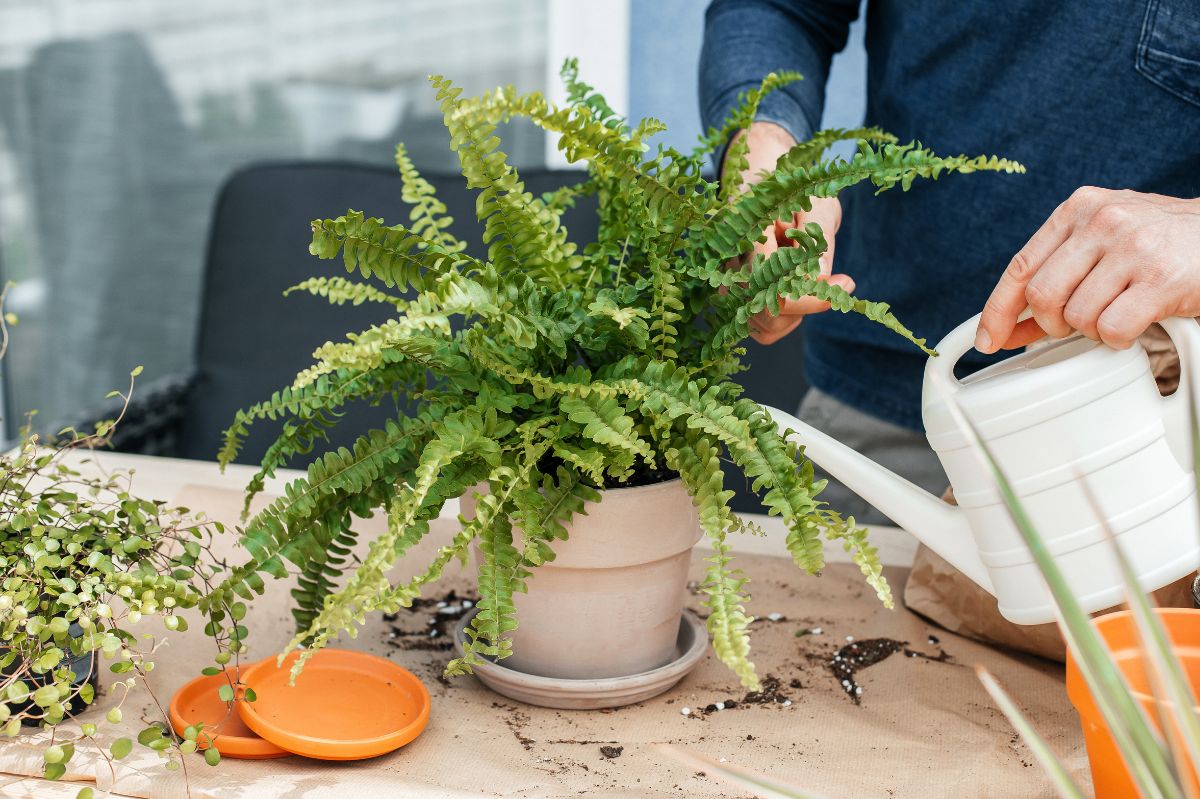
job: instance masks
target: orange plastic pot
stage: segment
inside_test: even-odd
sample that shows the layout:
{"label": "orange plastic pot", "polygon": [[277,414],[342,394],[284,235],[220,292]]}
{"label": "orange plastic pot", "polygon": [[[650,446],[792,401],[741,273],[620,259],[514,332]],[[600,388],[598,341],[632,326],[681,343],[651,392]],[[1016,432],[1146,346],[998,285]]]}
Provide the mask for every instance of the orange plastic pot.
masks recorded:
{"label": "orange plastic pot", "polygon": [[[1097,799],[1135,799],[1140,796],[1130,775],[1120,752],[1071,653],[1068,650],[1066,678],[1068,696],[1079,714]],[[1147,662],[1143,658],[1134,620],[1127,610],[1098,617],[1093,622],[1139,702],[1152,719],[1156,719]],[[1176,656],[1181,662],[1194,691],[1200,688],[1200,610],[1180,608],[1161,608],[1156,611],[1164,625]],[[1197,779],[1193,764],[1192,780]]]}

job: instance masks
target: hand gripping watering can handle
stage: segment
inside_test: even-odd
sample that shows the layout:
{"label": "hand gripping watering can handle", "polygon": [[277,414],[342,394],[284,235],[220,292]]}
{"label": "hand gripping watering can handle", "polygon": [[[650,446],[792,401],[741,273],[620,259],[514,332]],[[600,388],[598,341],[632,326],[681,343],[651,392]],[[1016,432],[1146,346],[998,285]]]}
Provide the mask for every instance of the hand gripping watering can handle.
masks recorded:
{"label": "hand gripping watering can handle", "polygon": [[[928,367],[931,373],[941,379],[942,388],[953,395],[962,385],[954,374],[954,369],[960,359],[973,348],[978,327],[982,314],[977,314],[952,330],[938,345],[938,357],[931,360]],[[1019,322],[1032,318],[1032,310],[1027,307],[1017,318]]]}

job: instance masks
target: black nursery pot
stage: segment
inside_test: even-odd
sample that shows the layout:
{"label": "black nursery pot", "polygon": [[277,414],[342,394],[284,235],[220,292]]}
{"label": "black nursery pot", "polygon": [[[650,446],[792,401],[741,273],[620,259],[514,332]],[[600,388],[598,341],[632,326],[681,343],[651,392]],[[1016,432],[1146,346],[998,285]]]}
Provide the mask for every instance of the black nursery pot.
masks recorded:
{"label": "black nursery pot", "polygon": [[[72,680],[73,687],[80,688],[86,684],[90,684],[94,690],[98,690],[98,674],[96,668],[96,652],[90,652],[69,659],[69,664],[74,676]],[[88,706],[79,696],[75,694],[67,705],[68,713],[73,715],[82,711]],[[35,689],[51,681],[48,675],[30,675],[24,679]],[[10,708],[16,715],[37,708],[32,701]],[[83,636],[83,630],[77,623],[72,623],[67,632],[73,639]],[[37,727],[42,724],[41,719],[27,719],[22,719],[22,726]]]}

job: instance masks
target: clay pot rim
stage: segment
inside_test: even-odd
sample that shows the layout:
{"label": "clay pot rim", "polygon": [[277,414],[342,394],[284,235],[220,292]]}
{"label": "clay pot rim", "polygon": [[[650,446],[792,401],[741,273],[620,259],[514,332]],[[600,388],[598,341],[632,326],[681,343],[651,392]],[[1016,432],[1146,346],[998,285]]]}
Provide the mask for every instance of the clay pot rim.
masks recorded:
{"label": "clay pot rim", "polygon": [[631,496],[639,492],[649,493],[654,490],[661,490],[668,487],[673,487],[673,484],[682,484],[682,479],[679,477],[669,479],[643,485],[635,486],[607,488],[605,487],[599,487],[594,489],[604,494],[618,494],[624,496]]}
{"label": "clay pot rim", "polygon": [[[1067,653],[1067,672],[1075,671],[1077,676],[1075,681],[1068,680],[1068,695],[1078,712],[1095,709],[1095,701],[1080,672],[1069,647]],[[1132,622],[1132,612],[1128,610],[1109,612],[1092,620],[1101,634],[1104,644],[1115,658],[1126,652],[1135,651],[1129,647],[1112,648],[1103,634],[1103,628],[1121,622]],[[1157,616],[1190,618],[1200,625],[1200,609],[1192,608],[1160,608],[1152,609]],[[1081,707],[1081,703],[1077,703],[1070,689],[1071,682],[1077,682],[1081,691],[1085,692],[1087,707]],[[1130,689],[1130,695],[1140,703],[1147,702],[1152,703],[1156,701],[1152,694],[1142,691]],[[1172,650],[1195,648],[1185,645],[1172,645]],[[1200,705],[1196,710],[1200,713]]]}
{"label": "clay pot rim", "polygon": [[[660,490],[678,484],[682,484],[682,478],[676,477],[638,486],[614,487],[591,487],[602,494],[613,494],[625,496],[630,496],[639,492],[649,493],[654,490]],[[486,479],[479,484],[469,487],[460,498],[464,498],[474,491],[478,493],[478,486],[487,484]]]}

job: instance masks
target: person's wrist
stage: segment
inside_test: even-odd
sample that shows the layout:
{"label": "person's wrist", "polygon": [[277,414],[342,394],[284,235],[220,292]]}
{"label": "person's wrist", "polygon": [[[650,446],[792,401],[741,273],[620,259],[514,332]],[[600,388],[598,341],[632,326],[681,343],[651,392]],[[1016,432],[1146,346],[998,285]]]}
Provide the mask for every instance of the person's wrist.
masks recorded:
{"label": "person's wrist", "polygon": [[[745,136],[748,145],[747,156],[748,169],[743,175],[743,184],[749,184],[759,181],[761,171],[772,171],[778,160],[797,143],[788,131],[776,123],[764,121],[756,121],[747,129],[739,131],[731,140],[730,145]],[[726,159],[730,148],[726,148]],[[720,169],[724,171],[724,161]]]}

